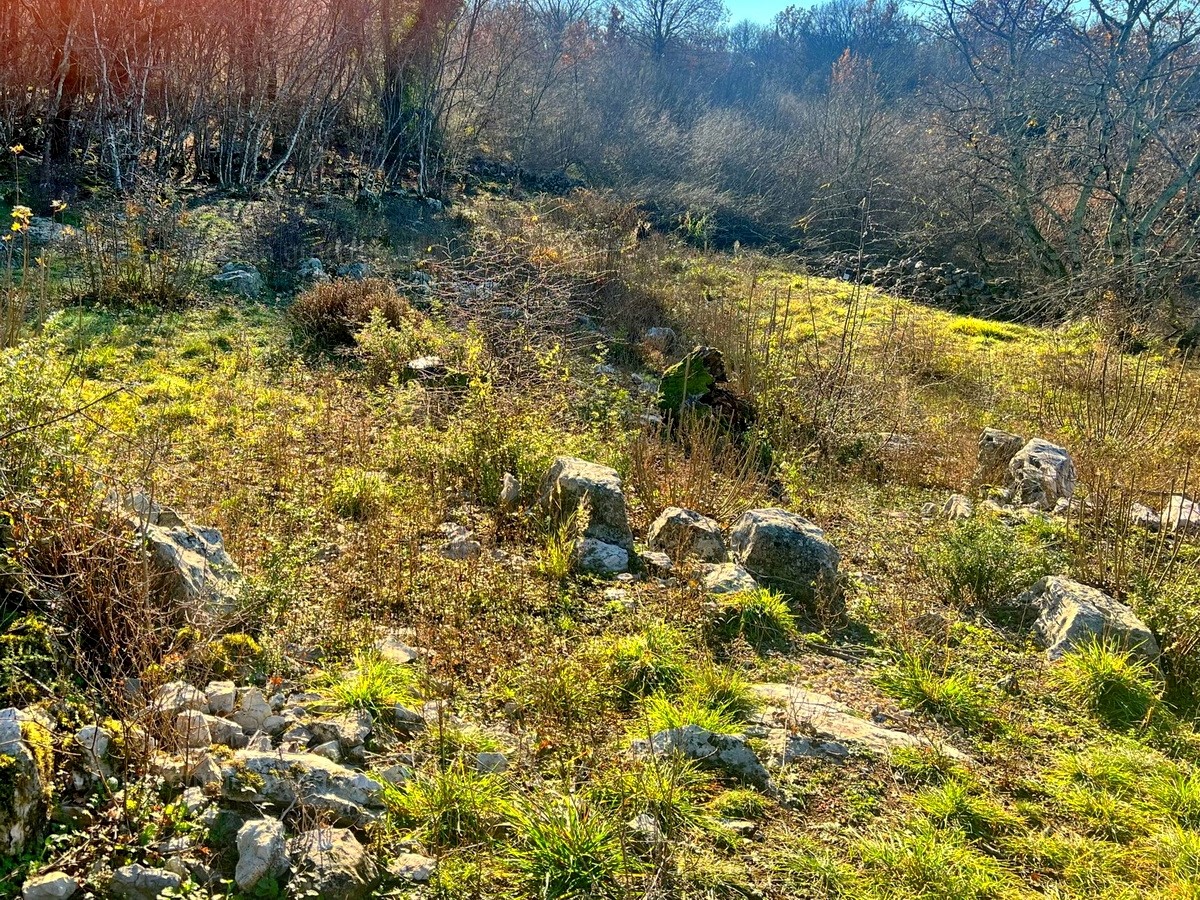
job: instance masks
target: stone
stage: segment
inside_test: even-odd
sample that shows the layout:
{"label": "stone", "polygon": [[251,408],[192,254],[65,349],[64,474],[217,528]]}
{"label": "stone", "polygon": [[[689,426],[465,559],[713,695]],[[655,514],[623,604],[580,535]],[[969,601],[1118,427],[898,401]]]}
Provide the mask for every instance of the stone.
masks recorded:
{"label": "stone", "polygon": [[667,353],[674,348],[678,340],[676,332],[671,327],[653,327],[646,330],[643,339],[646,345],[661,353]]}
{"label": "stone", "polygon": [[412,779],[413,771],[411,766],[400,763],[396,763],[378,772],[378,776],[389,784],[395,786],[399,786]]}
{"label": "stone", "polygon": [[362,261],[351,263],[338,266],[336,270],[338,277],[345,278],[356,281],[362,281],[371,276],[371,268],[369,264]]}
{"label": "stone", "polygon": [[388,634],[381,639],[375,647],[382,658],[390,662],[401,665],[411,664],[419,660],[420,654],[418,650],[410,646],[399,636],[392,634]]}
{"label": "stone", "polygon": [[629,571],[629,553],[622,547],[591,538],[583,538],[576,543],[573,555],[573,564],[576,570],[585,574],[608,576]]}
{"label": "stone", "polygon": [[669,555],[661,551],[645,550],[638,552],[638,557],[644,569],[654,575],[665,576],[671,574],[674,570],[674,565]]}
{"label": "stone", "polygon": [[151,563],[164,582],[167,596],[191,610],[212,610],[227,613],[236,603],[243,580],[240,571],[226,551],[221,533],[217,529],[201,527],[179,516],[175,511],[152,502],[145,494],[136,492],[124,497],[110,496],[108,507],[124,516],[131,529],[144,545]]}
{"label": "stone", "polygon": [[989,483],[994,484],[1002,482],[1012,459],[1026,443],[1023,437],[1003,430],[992,428],[984,428],[978,440],[977,466],[975,472],[975,478],[978,483]]}
{"label": "stone", "polygon": [[948,757],[964,761],[967,757],[955,748],[935,743],[922,736],[883,727],[854,713],[850,707],[826,695],[787,684],[757,684],[752,687],[755,697],[764,703],[764,711],[758,715],[758,721],[770,729],[770,743],[778,763],[785,764],[802,757],[820,757],[837,760],[849,756],[851,751],[874,756],[885,756],[897,748],[936,749]]}
{"label": "stone", "polygon": [[238,856],[234,878],[237,885],[242,891],[252,891],[264,878],[279,877],[288,871],[291,863],[283,824],[278,819],[266,818],[247,822],[237,831],[236,844]]}
{"label": "stone", "polygon": [[504,472],[499,498],[499,505],[502,510],[511,511],[517,507],[521,499],[522,489],[520,481],[512,473]]}
{"label": "stone", "polygon": [[177,714],[174,723],[174,734],[179,749],[208,748],[213,742],[212,737],[207,724],[205,715],[195,710],[188,710]]}
{"label": "stone", "polygon": [[311,753],[247,751],[238,751],[222,765],[224,795],[229,799],[241,802],[271,804],[284,810],[295,803],[329,813],[335,823],[349,826],[362,826],[378,818],[382,804],[380,783],[365,774]]}
{"label": "stone", "polygon": [[1161,528],[1168,532],[1189,535],[1200,534],[1200,504],[1184,495],[1174,495],[1169,498],[1161,516]]}
{"label": "stone", "polygon": [[631,819],[626,825],[634,839],[644,844],[655,845],[662,843],[665,838],[662,828],[655,817],[647,812],[643,812]]}
{"label": "stone", "polygon": [[432,879],[437,867],[437,861],[433,858],[414,853],[404,853],[397,856],[388,867],[389,872],[399,880],[420,884],[427,883]]}
{"label": "stone", "polygon": [[1007,480],[1007,499],[1018,506],[1030,506],[1043,510],[1052,510],[1060,499],[1070,500],[1074,492],[1077,477],[1073,460],[1066,449],[1039,438],[1031,440],[1010,459]]}
{"label": "stone", "polygon": [[257,299],[262,292],[264,285],[264,280],[261,274],[253,265],[231,263],[225,265],[221,272],[212,277],[212,285],[220,292],[249,299]]}
{"label": "stone", "polygon": [[497,774],[505,772],[510,764],[506,754],[499,752],[485,751],[477,754],[476,761],[476,771],[485,774]]}
{"label": "stone", "polygon": [[76,894],[78,890],[78,885],[74,878],[62,872],[53,872],[34,877],[25,881],[22,887],[22,900],[66,900]]}
{"label": "stone", "polygon": [[311,257],[301,262],[297,272],[297,277],[302,281],[306,281],[319,282],[328,281],[329,277],[325,270],[322,262],[319,258]]}
{"label": "stone", "polygon": [[1159,514],[1149,507],[1135,501],[1130,507],[1128,514],[1128,521],[1132,526],[1142,528],[1152,532],[1157,532],[1161,525],[1161,518]]}
{"label": "stone", "polygon": [[571,457],[558,457],[544,477],[539,504],[557,526],[561,526],[585,506],[587,524],[582,537],[617,546],[628,552],[633,551],[633,537],[628,521],[626,501],[618,473],[613,469]]}
{"label": "stone", "polygon": [[723,563],[728,556],[719,523],[694,511],[672,506],[666,508],[648,529],[647,542],[652,549],[664,551],[677,557],[694,556],[705,562]]}
{"label": "stone", "polygon": [[108,884],[109,893],[119,900],[157,900],[163,892],[169,889],[178,889],[182,883],[182,878],[178,874],[162,868],[145,867],[138,863],[117,868],[113,873]]}
{"label": "stone", "polygon": [[822,529],[799,515],[780,509],[760,509],[746,512],[735,523],[731,532],[731,547],[733,558],[761,584],[781,591],[805,603],[811,603],[824,592],[832,594],[835,589],[840,558],[837,550],[826,538]]}
{"label": "stone", "polygon": [[113,773],[110,757],[110,751],[114,736],[108,729],[98,725],[89,725],[79,729],[74,736],[74,741],[80,749],[85,768],[93,775],[104,778],[110,777]]}
{"label": "stone", "polygon": [[734,563],[725,563],[711,566],[703,573],[702,580],[704,589],[707,594],[717,596],[741,593],[757,590],[759,585],[752,575],[743,567]]}
{"label": "stone", "polygon": [[205,689],[204,693],[208,703],[208,712],[218,716],[226,716],[233,712],[236,703],[237,691],[236,687],[232,681],[215,681],[209,683]]}
{"label": "stone", "polygon": [[10,707],[0,711],[0,857],[20,854],[39,837],[48,818],[48,808],[53,777],[53,758],[47,758],[50,734],[27,713]]}
{"label": "stone", "polygon": [[307,728],[311,733],[312,739],[320,743],[333,741],[345,750],[364,744],[371,735],[374,722],[372,715],[363,709],[333,718],[309,722]]}
{"label": "stone", "polygon": [[152,705],[155,710],[170,715],[177,714],[187,711],[196,711],[207,714],[210,710],[209,700],[205,694],[186,682],[176,681],[162,685],[155,693]]}
{"label": "stone", "polygon": [[242,693],[239,699],[237,708],[229,715],[230,719],[242,727],[243,731],[250,734],[263,729],[265,721],[272,715],[272,708],[260,690],[256,688],[249,688]]}
{"label": "stone", "polygon": [[241,726],[232,720],[222,717],[209,715],[202,718],[208,730],[212,743],[218,744],[237,749],[245,746],[247,739]]}
{"label": "stone", "polygon": [[265,732],[261,731],[257,731],[247,740],[246,749],[263,752],[269,752],[272,748],[272,742],[270,736]]}
{"label": "stone", "polygon": [[341,750],[339,744],[336,740],[332,740],[320,744],[311,748],[310,753],[323,757],[333,762],[337,763],[341,761]]}
{"label": "stone", "polygon": [[1093,640],[1110,640],[1156,664],[1161,651],[1152,631],[1129,607],[1097,589],[1062,576],[1048,576],[1041,579],[1019,598],[1018,602],[1038,610],[1038,617],[1033,626],[1034,639],[1053,661]]}
{"label": "stone", "polygon": [[294,881],[300,889],[295,895],[311,897],[315,900],[366,900],[374,895],[374,889],[380,877],[380,870],[369,853],[350,830],[341,828],[318,828],[300,835],[292,842],[291,849],[296,871]]}
{"label": "stone", "polygon": [[974,506],[971,500],[962,494],[953,494],[946,502],[942,508],[942,516],[952,522],[964,521],[971,518],[974,513]]}
{"label": "stone", "polygon": [[633,748],[635,753],[660,756],[676,753],[705,767],[722,771],[765,790],[772,787],[769,775],[756,754],[741,737],[715,733],[694,724],[658,732],[648,740],[634,741]]}
{"label": "stone", "polygon": [[453,538],[442,546],[439,551],[441,556],[447,559],[462,561],[478,559],[483,551],[480,542],[469,537],[462,536]]}

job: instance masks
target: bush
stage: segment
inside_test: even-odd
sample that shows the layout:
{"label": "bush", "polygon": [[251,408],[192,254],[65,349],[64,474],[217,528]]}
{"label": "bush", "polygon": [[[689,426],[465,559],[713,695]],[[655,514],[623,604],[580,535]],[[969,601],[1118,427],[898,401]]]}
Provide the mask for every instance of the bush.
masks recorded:
{"label": "bush", "polygon": [[783,595],[765,588],[760,588],[736,594],[722,600],[716,612],[713,624],[713,632],[721,639],[727,641],[742,637],[754,648],[759,651],[786,647],[797,632],[796,621]]}
{"label": "bush", "polygon": [[1160,586],[1144,579],[1135,584],[1130,599],[1132,606],[1159,638],[1162,654],[1162,662],[1169,676],[1172,701],[1184,707],[1196,707],[1200,685],[1200,571],[1190,570],[1179,575],[1173,580]]}
{"label": "bush", "polygon": [[391,328],[400,329],[407,323],[418,321],[420,317],[390,283],[381,279],[366,279],[359,281],[348,279],[340,279],[315,285],[297,298],[289,311],[296,328],[309,340],[331,346],[347,346],[353,344],[357,330],[368,324],[376,310]]}
{"label": "bush", "polygon": [[926,542],[918,551],[921,570],[944,601],[956,606],[976,605],[986,608],[1017,595],[1040,578],[1060,569],[1063,563],[1061,554],[1045,546],[1045,528],[1031,524],[1012,528],[985,518],[973,518]]}
{"label": "bush", "polygon": [[1115,643],[1107,641],[1092,641],[1067,654],[1052,668],[1052,674],[1064,697],[1072,706],[1085,709],[1109,727],[1123,730],[1140,723],[1146,723],[1158,700],[1159,686],[1152,666],[1140,656],[1133,655]]}

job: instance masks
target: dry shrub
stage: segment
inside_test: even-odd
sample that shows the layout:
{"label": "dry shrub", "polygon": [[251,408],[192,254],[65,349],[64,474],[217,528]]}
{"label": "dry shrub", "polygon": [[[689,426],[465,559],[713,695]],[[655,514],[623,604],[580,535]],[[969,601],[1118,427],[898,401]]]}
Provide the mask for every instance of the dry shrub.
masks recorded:
{"label": "dry shrub", "polygon": [[418,315],[405,298],[401,296],[389,282],[381,279],[367,279],[361,280],[340,279],[314,286],[299,296],[291,307],[290,314],[295,325],[308,339],[333,346],[345,346],[353,343],[356,332],[370,320],[373,312],[379,311],[390,326],[397,329]]}

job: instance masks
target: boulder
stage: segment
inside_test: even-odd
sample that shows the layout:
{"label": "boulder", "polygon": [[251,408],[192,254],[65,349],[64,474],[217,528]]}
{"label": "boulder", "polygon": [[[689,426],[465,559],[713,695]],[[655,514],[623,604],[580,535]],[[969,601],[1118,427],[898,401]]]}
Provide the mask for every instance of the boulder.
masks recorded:
{"label": "boulder", "polygon": [[573,564],[576,570],[582,573],[604,576],[609,576],[629,571],[629,553],[624,547],[590,538],[583,538],[576,543],[573,555]]}
{"label": "boulder", "polygon": [[53,750],[49,731],[29,714],[13,708],[0,709],[0,856],[18,855],[28,848],[39,835],[48,819],[48,809],[53,783]]}
{"label": "boulder", "polygon": [[613,469],[571,457],[559,457],[551,466],[543,481],[540,505],[556,525],[562,525],[584,505],[586,509],[587,527],[581,536],[632,551],[633,537],[628,521],[626,502],[619,474]]}
{"label": "boulder", "polygon": [[294,880],[299,890],[296,894],[310,897],[314,900],[365,900],[375,895],[374,889],[380,877],[379,869],[366,849],[349,829],[337,828],[319,828],[300,835],[292,842],[291,849],[296,871]]}
{"label": "boulder", "polygon": [[653,327],[646,330],[643,339],[647,346],[661,353],[668,353],[673,349],[678,340],[676,332],[671,327]]}
{"label": "boulder", "polygon": [[145,494],[136,493],[117,500],[110,498],[110,507],[125,517],[133,531],[144,543],[153,566],[165,582],[165,588],[169,596],[190,610],[207,608],[224,611],[234,606],[243,580],[240,571],[226,552],[221,534],[218,530],[195,525],[168,508],[152,502]]}
{"label": "boulder", "polygon": [[633,747],[636,754],[663,756],[676,753],[705,767],[722,771],[763,789],[769,789],[771,785],[769,775],[757,756],[742,737],[714,733],[700,726],[692,724],[659,732],[648,740],[635,741]]}
{"label": "boulder", "polygon": [[767,710],[757,719],[770,729],[770,742],[780,764],[785,764],[802,757],[845,758],[852,751],[868,755],[885,756],[897,748],[935,749],[949,758],[965,760],[965,755],[951,747],[935,743],[922,736],[880,726],[856,714],[846,705],[828,696],[787,684],[758,684],[753,686],[753,692]]}
{"label": "boulder", "polygon": [[1008,501],[1020,506],[1030,506],[1043,510],[1053,510],[1060,499],[1071,500],[1076,484],[1076,471],[1072,458],[1066,449],[1039,438],[1031,440],[1013,456],[1009,464],[1007,484]]}
{"label": "boulder", "polygon": [[833,595],[840,560],[838,551],[826,538],[822,529],[799,515],[780,509],[760,509],[746,512],[735,522],[731,531],[731,548],[734,559],[760,583],[783,592],[805,603],[812,603],[823,591]]}
{"label": "boulder", "polygon": [[1151,508],[1135,501],[1130,507],[1128,514],[1128,520],[1131,525],[1142,528],[1152,532],[1157,532],[1161,525],[1161,516]]}
{"label": "boulder", "polygon": [[282,809],[297,804],[328,813],[336,823],[348,826],[362,826],[378,818],[381,810],[381,785],[365,774],[311,753],[263,752],[244,749],[222,764],[223,794],[231,800],[260,804],[271,804]]}
{"label": "boulder", "polygon": [[970,519],[974,513],[974,506],[971,500],[962,494],[954,494],[947,500],[942,509],[942,514],[947,520],[956,522]]}
{"label": "boulder", "polygon": [[214,742],[206,721],[206,715],[195,710],[188,710],[177,714],[174,723],[174,733],[177,745],[182,750],[197,748],[207,748]]}
{"label": "boulder", "polygon": [[1012,459],[1025,446],[1025,440],[1022,436],[994,428],[984,428],[978,440],[977,466],[975,472],[975,480],[980,483],[997,484],[1002,482]]}
{"label": "boulder", "polygon": [[1161,527],[1168,532],[1189,535],[1200,534],[1200,504],[1183,495],[1173,495],[1169,499],[1161,515]]}
{"label": "boulder", "polygon": [[114,738],[113,733],[101,725],[88,725],[78,730],[74,736],[74,742],[78,746],[84,767],[92,775],[103,778],[110,777],[113,773],[110,755]]}
{"label": "boulder", "polygon": [[175,715],[187,711],[197,711],[201,713],[207,713],[211,710],[207,695],[184,681],[175,681],[163,685],[155,692],[152,705],[155,710],[167,715]]}
{"label": "boulder", "polygon": [[356,281],[362,281],[371,276],[371,266],[367,263],[362,261],[358,261],[353,263],[338,266],[336,270],[338,277]]}
{"label": "boulder", "polygon": [[229,715],[230,719],[240,725],[245,733],[252,734],[263,729],[266,720],[273,715],[273,710],[259,688],[250,688],[242,692],[238,701],[237,708]]}
{"label": "boulder", "polygon": [[743,593],[759,589],[759,584],[749,572],[741,566],[733,563],[722,564],[709,566],[702,576],[703,584],[706,594],[719,596],[719,595]]}
{"label": "boulder", "polygon": [[363,709],[333,718],[309,722],[307,726],[314,740],[320,743],[334,741],[345,751],[363,745],[371,735],[374,722],[372,715]]}
{"label": "boulder", "polygon": [[498,500],[501,509],[507,511],[515,510],[520,502],[522,491],[521,482],[511,473],[505,472],[503,478]]}
{"label": "boulder", "polygon": [[1153,662],[1157,662],[1160,652],[1159,645],[1149,628],[1129,607],[1098,590],[1062,576],[1046,576],[1036,583],[1017,601],[1038,610],[1038,617],[1033,627],[1034,640],[1047,652],[1050,659],[1055,660],[1093,640],[1111,640]]}
{"label": "boulder", "polygon": [[25,881],[22,887],[22,900],[65,900],[74,896],[78,890],[78,885],[74,878],[62,872],[52,872],[31,878]]}
{"label": "boulder", "polygon": [[237,885],[243,891],[252,891],[263,879],[280,877],[290,869],[290,858],[283,824],[278,819],[266,818],[247,822],[237,831],[236,844],[238,856],[234,877]]}
{"label": "boulder", "polygon": [[138,864],[119,867],[113,872],[108,885],[109,893],[119,900],[157,900],[163,892],[169,889],[177,890],[182,884],[181,876],[166,869],[147,867]]}
{"label": "boulder", "polygon": [[399,880],[419,884],[423,884],[431,881],[436,871],[437,863],[436,859],[415,853],[402,853],[395,858],[388,867],[389,872]]}
{"label": "boulder", "polygon": [[220,273],[213,276],[212,281],[214,288],[223,293],[239,296],[248,299],[257,299],[263,290],[264,282],[262,275],[253,265],[231,263],[225,265]]}
{"label": "boulder", "polygon": [[227,716],[232,713],[236,705],[237,691],[236,687],[232,681],[213,681],[208,684],[204,692],[206,698],[208,702],[208,711],[217,716]]}
{"label": "boulder", "polygon": [[302,261],[297,271],[297,276],[301,281],[318,282],[328,281],[329,277],[324,268],[322,261],[318,258],[313,257]]}
{"label": "boulder", "polygon": [[694,556],[705,562],[725,562],[727,554],[719,523],[694,511],[672,506],[666,508],[648,529],[647,542],[652,549],[661,550],[680,556]]}

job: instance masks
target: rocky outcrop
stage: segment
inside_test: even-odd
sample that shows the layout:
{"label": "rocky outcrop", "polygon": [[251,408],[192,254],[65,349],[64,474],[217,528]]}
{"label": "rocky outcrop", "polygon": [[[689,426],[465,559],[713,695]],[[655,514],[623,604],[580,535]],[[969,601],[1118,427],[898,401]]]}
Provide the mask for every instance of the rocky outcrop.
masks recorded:
{"label": "rocky outcrop", "polygon": [[667,552],[676,558],[692,556],[706,562],[720,563],[725,561],[727,554],[719,523],[694,511],[672,506],[666,508],[650,526],[647,535],[647,543],[653,549]]}
{"label": "rocky outcrop", "polygon": [[1096,589],[1062,576],[1046,576],[1032,586],[1018,601],[1037,611],[1038,616],[1033,628],[1034,638],[1052,660],[1096,640],[1112,641],[1152,662],[1157,662],[1161,650],[1150,628],[1126,605]]}
{"label": "rocky outcrop", "polygon": [[772,785],[767,771],[751,747],[741,737],[715,733],[695,724],[657,732],[648,740],[635,741],[633,747],[636,754],[660,756],[676,753],[707,768],[718,770],[765,790],[770,789]]}
{"label": "rocky outcrop", "polygon": [[251,750],[247,748],[221,764],[223,794],[229,799],[241,802],[272,805],[282,810],[295,804],[325,813],[338,824],[345,826],[361,826],[377,819],[381,811],[381,784],[362,772],[341,765],[316,754],[278,751],[266,752]]}
{"label": "rocky outcrop", "polygon": [[805,518],[782,509],[758,509],[743,514],[732,526],[730,542],[733,558],[761,584],[781,591],[804,603],[811,603],[820,595],[832,595],[835,591],[840,558],[837,550],[825,537],[823,530]]}
{"label": "rocky outcrop", "polygon": [[184,880],[179,874],[165,869],[134,864],[120,867],[113,872],[108,885],[109,893],[118,900],[157,900],[167,889],[178,889]]}
{"label": "rocky outcrop", "polygon": [[1060,500],[1070,500],[1073,495],[1076,483],[1076,470],[1071,456],[1066,449],[1039,438],[1031,440],[1013,456],[1009,463],[1007,483],[1007,494],[1009,501],[1018,506],[1031,506],[1041,510],[1053,510]]}
{"label": "rocky outcrop", "polygon": [[265,878],[278,878],[289,871],[291,863],[283,824],[278,819],[266,818],[245,823],[238,831],[236,841],[238,857],[235,872],[235,882],[242,891],[253,891]]}
{"label": "rocky outcrop", "polygon": [[315,900],[366,900],[374,895],[374,889],[380,877],[379,869],[367,850],[350,830],[338,828],[319,828],[302,834],[291,842],[291,850],[295,873],[292,884],[296,896],[309,896]]}
{"label": "rocky outcrop", "polygon": [[[544,477],[540,501],[541,508],[556,525],[561,525],[577,514],[585,514],[587,522],[582,537],[617,546],[630,553],[633,548],[633,536],[628,521],[626,501],[618,473],[613,469],[572,457],[558,457]],[[585,508],[586,513],[580,513],[581,507]]]}

